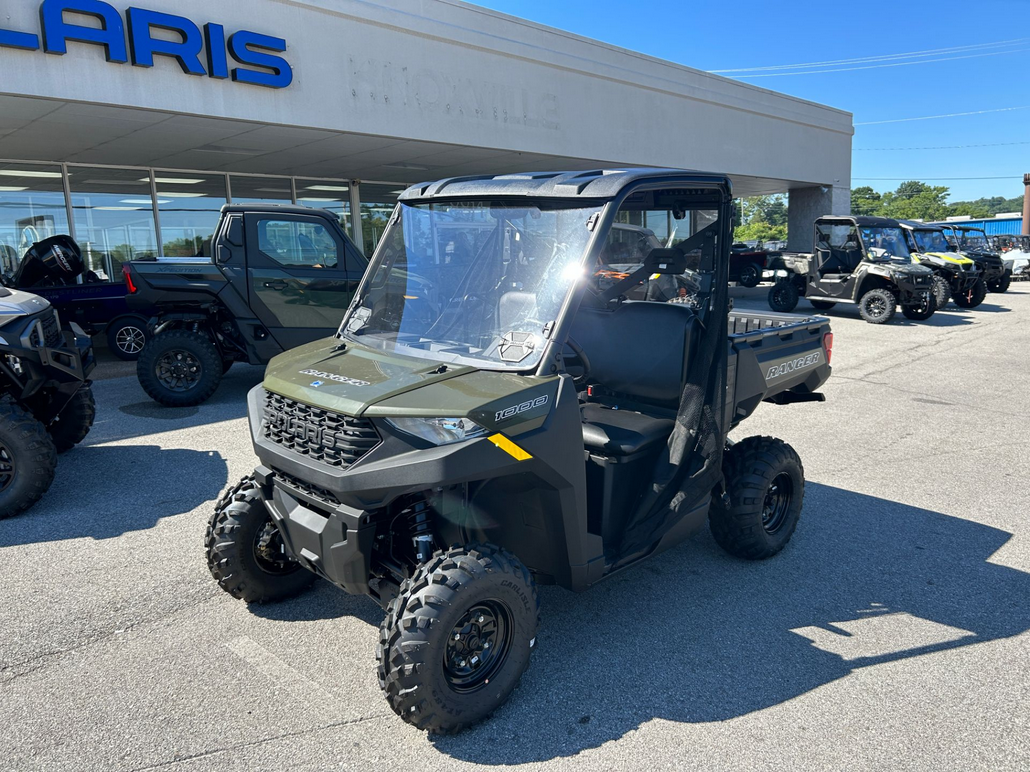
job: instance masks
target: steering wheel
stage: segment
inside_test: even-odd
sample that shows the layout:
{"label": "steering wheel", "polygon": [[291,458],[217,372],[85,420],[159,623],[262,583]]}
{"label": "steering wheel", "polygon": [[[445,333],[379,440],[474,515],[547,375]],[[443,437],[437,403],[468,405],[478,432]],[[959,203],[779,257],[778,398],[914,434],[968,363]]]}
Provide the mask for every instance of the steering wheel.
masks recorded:
{"label": "steering wheel", "polygon": [[582,369],[582,373],[578,376],[573,376],[573,383],[578,387],[584,385],[591,371],[591,367],[589,359],[580,345],[571,336],[567,336],[565,345],[572,350],[574,355],[571,359],[578,360]]}

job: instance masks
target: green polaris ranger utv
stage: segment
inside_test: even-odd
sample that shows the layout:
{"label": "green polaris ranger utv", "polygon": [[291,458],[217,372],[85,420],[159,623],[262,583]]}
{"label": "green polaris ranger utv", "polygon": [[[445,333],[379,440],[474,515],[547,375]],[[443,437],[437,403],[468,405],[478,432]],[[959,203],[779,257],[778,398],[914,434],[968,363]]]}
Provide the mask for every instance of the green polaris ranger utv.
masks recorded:
{"label": "green polaris ranger utv", "polygon": [[931,269],[935,274],[933,288],[938,309],[944,309],[951,298],[960,308],[974,308],[981,304],[988,293],[980,268],[972,259],[952,250],[941,227],[914,221],[898,221],[907,238],[911,256],[914,261]]}
{"label": "green polaris ranger utv", "polygon": [[[249,397],[249,422],[260,466],[219,500],[205,536],[209,568],[223,590],[249,603],[295,595],[318,576],[353,594],[369,595],[386,609],[376,653],[380,684],[394,712],[421,729],[450,733],[487,716],[508,698],[529,662],[539,624],[536,584],[556,584],[578,592],[688,538],[708,521],[716,542],[736,557],[768,558],[788,544],[801,512],[805,482],[801,461],[790,445],[770,437],[751,437],[732,444],[727,433],[765,401],[781,404],[822,400],[818,389],[829,376],[832,339],[827,319],[729,310],[727,280],[733,209],[729,179],[696,172],[646,169],[455,178],[408,188],[401,198],[337,335],[277,355]],[[630,218],[677,223],[676,232],[650,250],[627,276],[601,287],[594,278],[613,228]],[[693,303],[627,300],[624,295],[652,275],[683,277]],[[451,248],[465,230],[480,238],[467,254]]]}

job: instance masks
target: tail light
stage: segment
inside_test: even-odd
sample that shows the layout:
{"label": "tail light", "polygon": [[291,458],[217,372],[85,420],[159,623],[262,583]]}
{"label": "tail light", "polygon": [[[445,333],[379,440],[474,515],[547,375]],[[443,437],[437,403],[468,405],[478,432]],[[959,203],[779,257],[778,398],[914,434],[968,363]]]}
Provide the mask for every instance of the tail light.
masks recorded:
{"label": "tail light", "polygon": [[833,332],[825,333],[823,337],[823,344],[826,354],[827,364],[831,364],[833,343]]}
{"label": "tail light", "polygon": [[130,294],[133,294],[137,293],[137,288],[132,279],[129,266],[126,264],[122,264],[122,270],[124,281]]}

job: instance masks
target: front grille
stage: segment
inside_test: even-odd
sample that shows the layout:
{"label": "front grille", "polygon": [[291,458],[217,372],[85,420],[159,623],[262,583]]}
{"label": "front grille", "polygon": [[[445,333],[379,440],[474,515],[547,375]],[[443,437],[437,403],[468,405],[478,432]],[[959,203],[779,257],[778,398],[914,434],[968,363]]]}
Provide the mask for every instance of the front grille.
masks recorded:
{"label": "front grille", "polygon": [[275,471],[275,477],[283,483],[289,488],[313,498],[330,507],[334,507],[340,504],[339,499],[331,492],[326,489],[320,487],[306,482],[294,476],[277,469]]}
{"label": "front grille", "polygon": [[62,342],[62,336],[56,313],[52,309],[39,317],[37,323],[33,324],[28,343],[34,348],[40,348],[44,347],[51,348],[59,347]]}
{"label": "front grille", "polygon": [[380,443],[380,437],[370,421],[343,415],[301,403],[270,392],[266,391],[263,411],[262,432],[265,438],[293,452],[337,468],[346,468],[356,462]]}

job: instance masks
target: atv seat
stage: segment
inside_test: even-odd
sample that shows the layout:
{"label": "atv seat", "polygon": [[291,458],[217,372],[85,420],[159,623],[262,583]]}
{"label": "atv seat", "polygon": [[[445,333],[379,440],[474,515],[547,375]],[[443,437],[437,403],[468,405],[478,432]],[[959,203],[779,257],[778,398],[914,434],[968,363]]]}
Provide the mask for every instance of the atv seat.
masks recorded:
{"label": "atv seat", "polygon": [[631,456],[666,441],[672,430],[674,423],[671,419],[654,417],[628,409],[615,409],[599,404],[589,403],[582,406],[583,430],[584,445],[587,450],[609,456]]}

